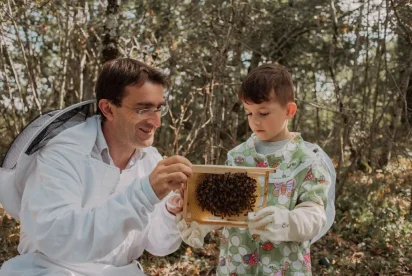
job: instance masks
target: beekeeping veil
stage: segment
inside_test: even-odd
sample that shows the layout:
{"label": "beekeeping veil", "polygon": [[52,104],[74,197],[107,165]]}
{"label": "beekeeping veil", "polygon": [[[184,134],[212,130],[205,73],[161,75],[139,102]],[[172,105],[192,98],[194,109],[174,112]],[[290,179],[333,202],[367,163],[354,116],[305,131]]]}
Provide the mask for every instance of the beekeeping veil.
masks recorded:
{"label": "beekeeping veil", "polygon": [[62,110],[55,110],[44,114],[35,119],[26,126],[16,138],[11,145],[7,152],[0,168],[0,203],[8,214],[19,220],[19,214],[21,206],[21,201],[25,185],[25,181],[19,181],[19,175],[31,164],[39,150],[46,145],[54,137],[64,130],[84,122],[89,116],[93,115],[93,111],[95,100],[89,100],[68,107]]}
{"label": "beekeeping veil", "polygon": [[326,223],[320,232],[310,242],[313,243],[320,239],[331,227],[334,221],[335,215],[335,192],[336,176],[336,172],[333,164],[331,160],[328,156],[318,145],[307,142],[304,143],[309,149],[313,151],[324,164],[327,168],[330,174],[331,183],[330,184],[330,188],[328,194],[326,212]]}

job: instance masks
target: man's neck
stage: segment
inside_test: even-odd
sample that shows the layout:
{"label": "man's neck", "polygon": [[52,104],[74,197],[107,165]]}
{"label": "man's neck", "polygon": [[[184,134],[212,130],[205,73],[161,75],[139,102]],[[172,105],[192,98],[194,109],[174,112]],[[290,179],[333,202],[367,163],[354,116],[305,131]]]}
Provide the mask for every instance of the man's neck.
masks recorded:
{"label": "man's neck", "polygon": [[102,130],[104,138],[107,144],[110,156],[112,158],[114,165],[120,169],[121,171],[125,169],[130,159],[134,153],[136,149],[131,147],[124,143],[122,143],[110,129],[107,125],[107,122],[102,124]]}

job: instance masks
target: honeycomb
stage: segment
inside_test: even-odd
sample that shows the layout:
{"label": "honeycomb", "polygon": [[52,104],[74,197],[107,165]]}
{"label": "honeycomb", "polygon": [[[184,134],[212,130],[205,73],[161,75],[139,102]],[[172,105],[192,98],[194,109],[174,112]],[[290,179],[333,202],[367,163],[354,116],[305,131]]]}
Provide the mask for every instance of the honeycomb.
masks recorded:
{"label": "honeycomb", "polygon": [[[242,214],[231,216],[227,216],[223,218],[215,216],[210,212],[202,209],[196,197],[196,190],[198,186],[206,176],[206,173],[194,173],[188,181],[185,191],[185,194],[183,216],[187,222],[195,221],[201,224],[210,224],[226,226],[247,227],[247,215]],[[254,173],[248,173],[248,176],[256,180],[258,186],[254,195],[256,200],[253,211],[266,206],[267,194],[267,177],[263,177],[265,182],[263,184],[258,174]]]}

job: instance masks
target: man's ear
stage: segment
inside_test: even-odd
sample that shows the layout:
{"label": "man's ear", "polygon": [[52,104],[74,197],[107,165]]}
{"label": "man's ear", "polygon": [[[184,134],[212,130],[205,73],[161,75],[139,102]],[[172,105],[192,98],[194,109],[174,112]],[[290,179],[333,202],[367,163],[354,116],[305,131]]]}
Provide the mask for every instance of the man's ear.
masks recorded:
{"label": "man's ear", "polygon": [[113,112],[112,108],[113,108],[112,104],[106,99],[101,99],[98,104],[98,106],[102,114],[102,116],[105,116],[108,121],[112,121],[114,118]]}
{"label": "man's ear", "polygon": [[292,102],[289,102],[287,105],[286,110],[287,108],[287,119],[292,119],[295,115],[297,111],[297,107],[296,103]]}

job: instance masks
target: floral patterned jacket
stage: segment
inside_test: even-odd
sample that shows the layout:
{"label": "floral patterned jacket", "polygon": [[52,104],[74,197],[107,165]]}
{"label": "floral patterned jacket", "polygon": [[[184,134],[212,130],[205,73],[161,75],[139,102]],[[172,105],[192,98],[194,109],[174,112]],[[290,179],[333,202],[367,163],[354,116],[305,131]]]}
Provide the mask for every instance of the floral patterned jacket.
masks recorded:
{"label": "floral patterned jacket", "polygon": [[[307,148],[299,133],[293,133],[294,137],[281,149],[271,154],[263,155],[256,152],[255,145],[256,136],[252,135],[247,141],[228,152],[228,164],[235,166],[262,167],[275,167],[276,172],[270,174],[268,191],[267,206],[275,206],[277,210],[274,214],[275,232],[270,240],[262,240],[258,235],[252,235],[249,229],[231,228],[224,228],[222,234],[219,260],[217,274],[234,276],[241,275],[311,275],[310,239],[318,233],[325,223],[326,219],[325,212],[330,181],[330,176],[327,168],[317,156]],[[261,196],[263,195],[264,183],[260,181]],[[259,201],[261,206],[263,200],[263,196]]]}

